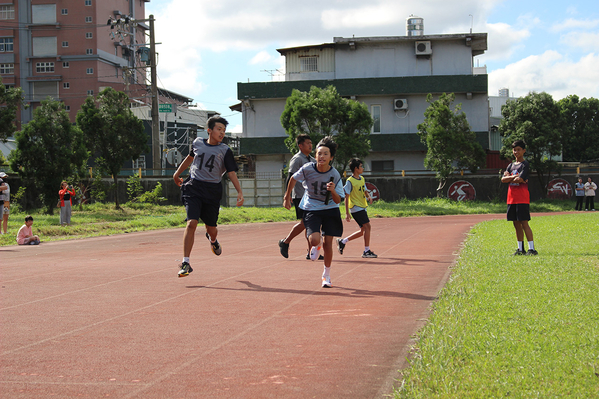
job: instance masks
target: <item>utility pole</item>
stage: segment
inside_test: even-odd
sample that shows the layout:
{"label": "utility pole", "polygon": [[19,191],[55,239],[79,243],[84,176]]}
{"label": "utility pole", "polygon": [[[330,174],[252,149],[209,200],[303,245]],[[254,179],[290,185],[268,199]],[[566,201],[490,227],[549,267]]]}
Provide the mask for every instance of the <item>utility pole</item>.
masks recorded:
{"label": "utility pole", "polygon": [[[154,29],[154,15],[149,15],[150,29],[150,57],[151,63],[150,67],[151,77],[151,99],[152,101],[151,106],[152,128],[152,149],[153,169],[157,170],[162,170],[160,146],[159,139],[160,141],[159,127],[159,103],[157,83],[156,47]],[[152,174],[156,174],[155,170]]]}

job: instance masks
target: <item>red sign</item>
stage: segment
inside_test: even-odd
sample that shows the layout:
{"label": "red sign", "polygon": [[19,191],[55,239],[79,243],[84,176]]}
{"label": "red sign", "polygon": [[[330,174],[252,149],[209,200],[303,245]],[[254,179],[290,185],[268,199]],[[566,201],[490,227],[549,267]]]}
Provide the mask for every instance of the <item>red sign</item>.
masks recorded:
{"label": "red sign", "polygon": [[548,187],[547,193],[549,198],[554,199],[570,199],[573,193],[572,185],[567,181],[563,179],[557,178],[559,179],[554,179],[549,182]]}
{"label": "red sign", "polygon": [[466,181],[456,181],[449,186],[448,193],[448,198],[458,201],[475,200],[476,198],[476,192],[474,186],[470,183]]}
{"label": "red sign", "polygon": [[366,190],[370,196],[372,198],[373,202],[379,200],[380,198],[380,192],[377,187],[374,184],[367,182],[366,181],[365,185]]}

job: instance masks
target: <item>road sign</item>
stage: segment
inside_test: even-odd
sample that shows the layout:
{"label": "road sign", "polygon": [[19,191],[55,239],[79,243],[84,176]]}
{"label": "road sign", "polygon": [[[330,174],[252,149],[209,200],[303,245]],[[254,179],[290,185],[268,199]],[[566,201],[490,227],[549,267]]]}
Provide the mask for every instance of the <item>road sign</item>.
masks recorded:
{"label": "road sign", "polygon": [[[173,104],[167,103],[165,104],[159,104],[159,112],[162,113],[169,113],[176,112],[176,105],[173,106]],[[173,110],[174,107],[174,112]]]}

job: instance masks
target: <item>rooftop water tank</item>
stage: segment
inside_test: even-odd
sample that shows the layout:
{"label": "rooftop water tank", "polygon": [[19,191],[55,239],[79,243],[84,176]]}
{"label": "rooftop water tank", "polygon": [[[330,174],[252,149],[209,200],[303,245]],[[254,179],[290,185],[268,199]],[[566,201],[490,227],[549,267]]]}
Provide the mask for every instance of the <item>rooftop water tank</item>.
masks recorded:
{"label": "rooftop water tank", "polygon": [[424,36],[424,19],[419,17],[412,14],[406,20],[406,32],[407,36]]}

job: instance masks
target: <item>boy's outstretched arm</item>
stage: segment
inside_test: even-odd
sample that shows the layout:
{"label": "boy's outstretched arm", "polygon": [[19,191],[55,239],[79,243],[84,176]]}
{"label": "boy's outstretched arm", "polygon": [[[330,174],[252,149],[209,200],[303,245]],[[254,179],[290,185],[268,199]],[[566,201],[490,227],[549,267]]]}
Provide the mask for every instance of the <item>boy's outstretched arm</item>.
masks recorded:
{"label": "boy's outstretched arm", "polygon": [[244,199],[240,183],[237,176],[235,171],[230,171],[232,172],[228,172],[228,176],[237,191],[238,195],[237,196],[237,205],[238,207],[243,205],[244,201]]}
{"label": "boy's outstretched arm", "polygon": [[173,178],[176,184],[180,187],[183,183],[183,179],[179,177],[181,173],[187,169],[191,164],[192,163],[194,158],[190,155],[188,155],[179,166],[173,176]]}
{"label": "boy's outstretched arm", "polygon": [[296,183],[296,181],[292,176],[289,180],[286,191],[284,196],[284,200],[283,205],[287,210],[291,209],[291,194],[294,187]]}

